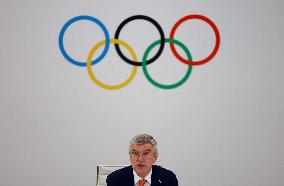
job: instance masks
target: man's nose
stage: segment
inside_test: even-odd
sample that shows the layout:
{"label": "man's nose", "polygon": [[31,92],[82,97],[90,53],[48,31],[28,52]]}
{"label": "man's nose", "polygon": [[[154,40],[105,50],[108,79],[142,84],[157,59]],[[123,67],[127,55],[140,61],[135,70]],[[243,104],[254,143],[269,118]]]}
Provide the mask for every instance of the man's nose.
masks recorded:
{"label": "man's nose", "polygon": [[140,161],[144,160],[144,159],[143,155],[139,155],[138,160]]}

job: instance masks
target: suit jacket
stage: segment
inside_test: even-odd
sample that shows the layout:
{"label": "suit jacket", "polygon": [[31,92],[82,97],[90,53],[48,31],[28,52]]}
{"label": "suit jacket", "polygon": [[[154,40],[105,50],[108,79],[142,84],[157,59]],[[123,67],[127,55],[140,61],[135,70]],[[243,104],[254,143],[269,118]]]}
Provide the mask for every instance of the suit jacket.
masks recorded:
{"label": "suit jacket", "polygon": [[[153,165],[152,168],[151,182],[151,186],[178,186],[178,181],[175,174],[171,171],[156,165]],[[111,174],[107,176],[107,186],[134,186],[134,178],[132,165],[115,171],[111,173]]]}

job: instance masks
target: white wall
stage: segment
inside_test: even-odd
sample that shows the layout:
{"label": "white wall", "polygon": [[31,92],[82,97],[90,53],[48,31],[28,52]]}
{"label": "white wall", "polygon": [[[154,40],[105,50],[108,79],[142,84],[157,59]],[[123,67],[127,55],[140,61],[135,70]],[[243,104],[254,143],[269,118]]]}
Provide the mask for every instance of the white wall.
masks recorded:
{"label": "white wall", "polygon": [[[284,151],[283,147],[284,95],[283,80],[284,60],[284,18],[282,1],[227,1],[223,0],[215,1],[126,0],[118,1],[103,0],[59,1],[27,1],[2,0],[0,8],[1,27],[0,32],[0,52],[1,57],[0,80],[1,87],[0,96],[0,186],[94,186],[96,179],[96,164],[128,164],[128,142],[135,134],[144,132],[152,134],[158,139],[160,156],[157,163],[175,171],[181,186],[280,186],[284,184]],[[151,85],[145,78],[141,67],[132,84],[118,91],[107,91],[92,83],[85,68],[72,65],[63,58],[58,47],[58,34],[64,23],[71,18],[80,15],[89,15],[100,19],[107,27],[112,38],[118,25],[126,18],[136,14],[145,14],[157,20],[162,26],[167,37],[173,24],[180,18],[189,14],[202,14],[213,20],[219,28],[221,36],[221,46],[217,55],[211,62],[194,68],[189,80],[181,87],[171,90],[162,90]],[[184,24],[177,36],[189,47],[194,59],[202,59],[214,45],[213,34],[207,25],[197,21]],[[66,36],[66,48],[78,59],[85,59],[91,46],[103,38],[94,34],[98,29],[94,24],[77,23]],[[173,57],[167,44],[165,50],[157,62],[149,67],[154,76],[164,82],[174,82],[182,77],[186,68]],[[131,67],[120,60],[112,45],[105,60],[93,68],[100,78],[108,82],[118,82],[129,74]],[[137,22],[125,28],[123,36],[131,43],[140,59],[148,42],[158,37],[156,30],[149,24]]]}

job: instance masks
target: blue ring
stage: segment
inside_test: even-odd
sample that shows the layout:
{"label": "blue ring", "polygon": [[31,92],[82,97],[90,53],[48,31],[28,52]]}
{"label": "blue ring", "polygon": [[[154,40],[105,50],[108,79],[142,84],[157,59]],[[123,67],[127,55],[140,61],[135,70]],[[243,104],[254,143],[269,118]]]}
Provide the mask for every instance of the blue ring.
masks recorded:
{"label": "blue ring", "polygon": [[86,65],[86,61],[83,62],[77,61],[69,56],[65,50],[63,42],[63,39],[65,32],[70,25],[77,21],[84,20],[88,20],[96,23],[103,31],[105,36],[105,40],[106,40],[104,49],[100,56],[99,56],[95,59],[92,61],[92,65],[96,64],[102,60],[105,56],[108,51],[110,43],[110,39],[108,31],[104,24],[102,22],[95,18],[90,16],[78,16],[69,20],[62,28],[59,35],[59,47],[61,52],[66,59],[73,64],[78,66],[82,66],[85,67]]}

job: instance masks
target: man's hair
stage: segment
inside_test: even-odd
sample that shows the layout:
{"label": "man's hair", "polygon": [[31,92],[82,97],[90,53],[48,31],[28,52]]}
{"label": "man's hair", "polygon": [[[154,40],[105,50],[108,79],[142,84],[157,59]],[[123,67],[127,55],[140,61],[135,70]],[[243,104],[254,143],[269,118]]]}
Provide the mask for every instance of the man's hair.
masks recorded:
{"label": "man's hair", "polygon": [[131,140],[129,150],[131,146],[131,145],[135,144],[139,145],[150,144],[153,146],[154,150],[154,152],[158,154],[157,142],[156,141],[151,135],[145,134],[139,134],[137,135]]}

